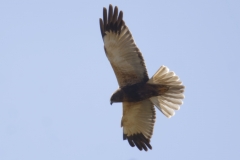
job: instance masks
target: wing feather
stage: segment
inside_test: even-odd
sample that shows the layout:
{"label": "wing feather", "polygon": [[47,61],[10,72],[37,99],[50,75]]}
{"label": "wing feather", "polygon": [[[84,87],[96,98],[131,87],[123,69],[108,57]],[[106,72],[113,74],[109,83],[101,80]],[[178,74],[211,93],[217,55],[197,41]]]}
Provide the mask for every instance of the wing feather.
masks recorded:
{"label": "wing feather", "polygon": [[152,135],[155,121],[156,113],[155,115],[155,110],[154,106],[150,100],[143,100],[145,101],[135,102],[123,102],[123,115],[121,123],[121,125],[123,128],[123,134],[124,140],[127,139],[131,147],[137,146],[139,150],[140,150],[144,149],[145,151],[149,150],[146,148],[152,149],[151,145],[150,144],[150,139]]}
{"label": "wing feather", "polygon": [[118,15],[118,9],[116,6],[113,11],[112,5],[109,6],[108,14],[106,8],[103,9],[103,19],[104,20],[100,19],[100,28],[104,43],[104,47],[106,55],[114,71],[120,87],[124,87],[125,86],[148,81],[148,76],[144,60],[141,53],[137,47],[134,41],[131,33],[128,28],[125,24],[123,20],[123,13],[121,10]]}

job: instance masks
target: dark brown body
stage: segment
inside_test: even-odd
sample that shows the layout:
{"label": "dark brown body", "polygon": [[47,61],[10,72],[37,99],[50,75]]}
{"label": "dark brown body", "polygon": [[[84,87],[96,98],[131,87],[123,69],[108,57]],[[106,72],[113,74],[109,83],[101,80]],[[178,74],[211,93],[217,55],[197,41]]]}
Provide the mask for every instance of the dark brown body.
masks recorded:
{"label": "dark brown body", "polygon": [[111,104],[115,102],[136,102],[141,101],[146,99],[164,94],[170,88],[164,85],[157,85],[146,83],[138,83],[130,86],[126,86],[122,88],[120,88],[112,95],[111,100]]}

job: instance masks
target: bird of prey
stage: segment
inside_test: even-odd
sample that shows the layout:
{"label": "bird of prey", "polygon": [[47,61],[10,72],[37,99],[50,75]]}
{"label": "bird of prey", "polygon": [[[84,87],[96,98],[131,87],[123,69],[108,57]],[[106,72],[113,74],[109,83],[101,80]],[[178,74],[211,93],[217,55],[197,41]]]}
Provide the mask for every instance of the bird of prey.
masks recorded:
{"label": "bird of prey", "polygon": [[113,6],[110,3],[108,13],[106,8],[103,8],[103,19],[100,18],[100,29],[104,44],[105,53],[115,73],[119,86],[119,87],[113,94],[110,99],[110,103],[122,102],[123,108],[123,114],[121,122],[121,126],[123,127],[123,140],[127,140],[132,147],[136,146],[140,150],[144,149],[145,151],[152,148],[150,141],[153,131],[156,116],[155,115],[155,106],[167,117],[169,118],[175,114],[175,110],[179,110],[183,99],[184,86],[176,74],[168,69],[166,66],[161,66],[157,72],[149,79],[144,60],[140,51],[136,45],[130,32],[123,19],[123,13],[121,10],[118,14],[118,9],[117,5],[113,10]]}

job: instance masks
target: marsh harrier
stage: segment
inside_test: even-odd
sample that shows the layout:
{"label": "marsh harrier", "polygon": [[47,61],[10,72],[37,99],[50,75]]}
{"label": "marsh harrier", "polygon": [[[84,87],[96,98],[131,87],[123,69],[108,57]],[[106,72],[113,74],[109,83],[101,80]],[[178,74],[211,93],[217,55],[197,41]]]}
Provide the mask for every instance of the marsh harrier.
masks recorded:
{"label": "marsh harrier", "polygon": [[119,88],[112,94],[110,101],[111,104],[117,102],[122,102],[123,106],[123,114],[121,122],[121,126],[123,127],[123,139],[128,141],[131,147],[138,146],[136,147],[140,150],[144,149],[146,151],[153,148],[150,144],[150,140],[153,133],[153,129],[155,121],[155,110],[154,105],[166,116],[169,118],[175,114],[175,110],[179,110],[183,97],[184,87],[178,76],[177,76],[165,66],[161,66],[159,70],[149,79],[143,57],[140,51],[136,45],[130,32],[123,19],[123,13],[121,10],[118,14],[118,7],[113,8],[111,4],[107,13],[107,8],[103,8],[103,19],[100,18],[100,27],[101,33],[104,43],[104,49],[107,57],[115,73],[119,86]]}

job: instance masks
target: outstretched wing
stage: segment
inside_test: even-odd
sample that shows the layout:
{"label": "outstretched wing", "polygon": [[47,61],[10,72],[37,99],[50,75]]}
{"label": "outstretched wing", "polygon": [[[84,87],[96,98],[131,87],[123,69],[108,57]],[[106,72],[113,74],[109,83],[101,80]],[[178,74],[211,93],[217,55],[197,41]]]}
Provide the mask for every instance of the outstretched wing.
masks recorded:
{"label": "outstretched wing", "polygon": [[127,139],[131,147],[137,146],[139,150],[145,149],[143,150],[147,151],[149,147],[149,149],[152,149],[152,146],[150,144],[150,139],[152,135],[156,116],[154,106],[151,101],[149,99],[137,102],[123,102],[123,115],[121,123],[121,125],[123,128],[123,139],[125,140]]}
{"label": "outstretched wing", "polygon": [[134,42],[133,38],[128,28],[125,24],[123,20],[123,13],[121,10],[118,15],[118,10],[117,6],[113,9],[112,5],[109,5],[109,10],[107,16],[107,10],[105,7],[103,10],[103,19],[104,20],[100,19],[100,26],[102,37],[103,37],[105,53],[109,60],[117,78],[119,86],[122,87],[142,82],[147,82],[148,76],[144,61],[141,53]]}

